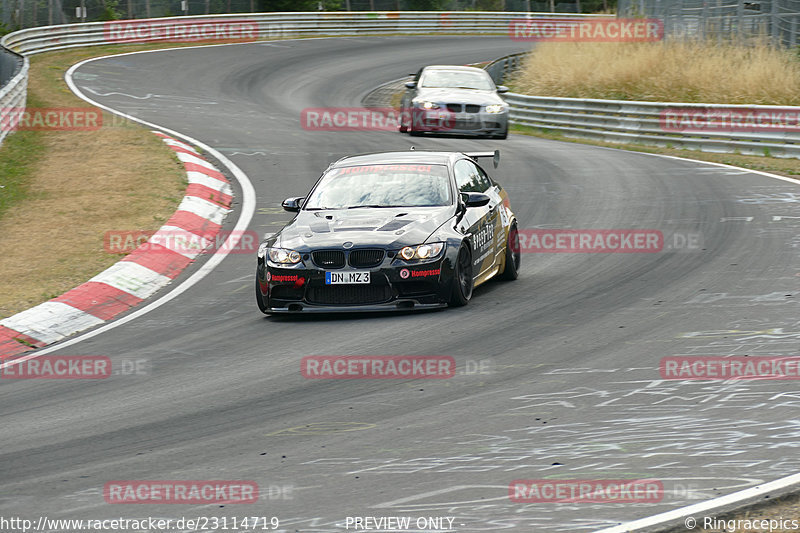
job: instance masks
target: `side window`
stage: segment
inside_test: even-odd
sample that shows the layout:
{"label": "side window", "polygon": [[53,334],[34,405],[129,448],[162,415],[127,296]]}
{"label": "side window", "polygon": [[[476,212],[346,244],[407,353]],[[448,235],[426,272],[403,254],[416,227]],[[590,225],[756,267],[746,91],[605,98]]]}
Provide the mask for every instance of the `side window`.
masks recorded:
{"label": "side window", "polygon": [[415,82],[419,82],[424,67],[418,70],[414,78],[414,80]]}
{"label": "side window", "polygon": [[459,192],[484,192],[491,187],[491,183],[487,175],[478,167],[471,162],[463,159],[457,162],[454,167],[454,172]]}
{"label": "side window", "polygon": [[480,166],[476,166],[479,176],[479,182],[482,188],[481,192],[484,192],[493,186],[493,183],[486,173]]}

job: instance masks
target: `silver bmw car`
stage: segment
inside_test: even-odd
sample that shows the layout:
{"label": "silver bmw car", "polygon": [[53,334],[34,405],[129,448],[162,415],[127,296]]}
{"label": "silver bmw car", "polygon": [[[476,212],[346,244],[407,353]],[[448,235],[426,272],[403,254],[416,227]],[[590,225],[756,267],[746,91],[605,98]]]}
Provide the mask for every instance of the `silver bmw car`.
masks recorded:
{"label": "silver bmw car", "polygon": [[492,79],[485,70],[473,67],[444,65],[433,65],[422,68],[415,76],[414,80],[405,84],[407,89],[401,103],[402,109],[399,131],[413,135],[420,135],[426,132],[450,134],[482,136],[505,139],[508,132],[508,106],[499,95],[508,91],[508,87],[495,85]]}

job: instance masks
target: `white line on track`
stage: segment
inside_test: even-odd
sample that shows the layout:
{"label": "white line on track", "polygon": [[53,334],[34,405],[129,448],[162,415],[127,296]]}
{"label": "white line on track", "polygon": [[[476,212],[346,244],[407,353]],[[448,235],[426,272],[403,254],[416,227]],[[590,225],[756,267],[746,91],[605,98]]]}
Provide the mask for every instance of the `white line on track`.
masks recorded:
{"label": "white line on track", "polygon": [[[694,504],[600,530],[593,533],[632,533],[675,522],[683,518],[687,519],[692,518],[696,520],[696,528],[702,528],[702,514],[715,509],[763,497],[768,494],[783,490],[800,483],[800,473],[798,473],[729,494]],[[800,186],[800,180],[784,176],[769,173],[720,163],[703,161],[669,155],[644,152],[633,152],[644,155],[708,165],[738,171],[736,174],[752,173],[795,184]],[[596,147],[616,151],[621,149],[609,147]],[[632,151],[622,150],[630,153]]]}
{"label": "white line on track", "polygon": [[[65,80],[70,89],[79,97],[90,104],[122,117],[139,123],[149,128],[155,129],[199,147],[211,154],[231,172],[242,188],[242,206],[239,218],[224,245],[215,253],[196,271],[188,278],[162,297],[127,315],[81,335],[21,357],[0,365],[0,369],[59,350],[99,335],[127,323],[168,303],[192,287],[213,271],[216,266],[220,264],[235,247],[236,242],[249,225],[255,212],[256,198],[254,187],[246,174],[236,165],[220,152],[200,141],[189,136],[156,124],[123,113],[89,98],[79,89],[73,80],[73,74],[79,68],[88,63],[108,58],[172,50],[181,50],[200,47],[186,47],[171,49],[132,52],[88,59],[71,66],[65,74]],[[230,46],[230,44],[216,46]]]}
{"label": "white line on track", "polygon": [[[760,497],[767,493],[783,489],[800,482],[800,473],[786,477],[705,501],[630,522],[596,531],[595,533],[625,533],[634,532],[675,521],[685,517],[694,519],[697,528],[702,529],[703,519],[706,515],[701,514],[719,507],[725,506]],[[686,526],[688,531],[695,528]]]}
{"label": "white line on track", "polygon": [[[243,195],[242,212],[232,233],[237,235],[248,227],[255,210],[255,191],[247,175],[231,161],[215,149],[193,138],[169,129],[131,116],[94,101],[84,95],[73,82],[73,74],[77,68],[85,64],[110,57],[117,57],[137,54],[202,48],[193,46],[189,47],[132,52],[88,59],[72,66],[64,76],[69,87],[77,96],[91,104],[115,114],[185,140],[209,152],[228,168],[240,184]],[[789,476],[699,503],[596,531],[596,533],[625,533],[639,531],[721,507],[731,505],[756,498],[800,483],[800,473]],[[161,298],[123,317],[96,329],[69,340],[15,360],[15,363],[40,356],[85,340],[120,326],[169,302],[193,286],[211,272],[228,254],[234,248],[227,243],[190,277]],[[720,163],[702,161],[668,155],[639,152],[641,154],[714,166],[746,172],[800,185],[800,180],[760,171],[746,169]],[[229,43],[215,46],[235,46],[253,43]],[[602,149],[619,150],[611,147],[593,147]],[[0,365],[0,369],[4,368],[8,363]],[[324,37],[312,39],[328,39]]]}

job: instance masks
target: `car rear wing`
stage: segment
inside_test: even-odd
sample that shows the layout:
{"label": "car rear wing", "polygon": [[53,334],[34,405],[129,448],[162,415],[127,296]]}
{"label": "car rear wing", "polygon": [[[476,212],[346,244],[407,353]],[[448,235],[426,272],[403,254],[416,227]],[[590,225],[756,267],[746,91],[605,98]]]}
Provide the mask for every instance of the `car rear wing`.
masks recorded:
{"label": "car rear wing", "polygon": [[500,158],[500,150],[496,150],[493,152],[465,152],[465,155],[476,160],[480,158],[493,158],[493,163],[495,169],[499,166]]}

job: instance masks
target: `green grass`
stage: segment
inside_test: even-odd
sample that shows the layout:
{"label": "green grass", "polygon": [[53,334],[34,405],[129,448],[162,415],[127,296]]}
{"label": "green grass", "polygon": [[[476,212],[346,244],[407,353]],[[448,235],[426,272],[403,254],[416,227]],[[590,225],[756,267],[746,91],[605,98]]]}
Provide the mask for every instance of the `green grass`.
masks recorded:
{"label": "green grass", "polygon": [[[18,131],[9,134],[0,146],[0,218],[4,215],[7,210],[35,194],[29,187],[36,163],[45,150],[45,145],[42,132],[36,131]],[[37,107],[37,102],[28,102],[29,107]]]}

